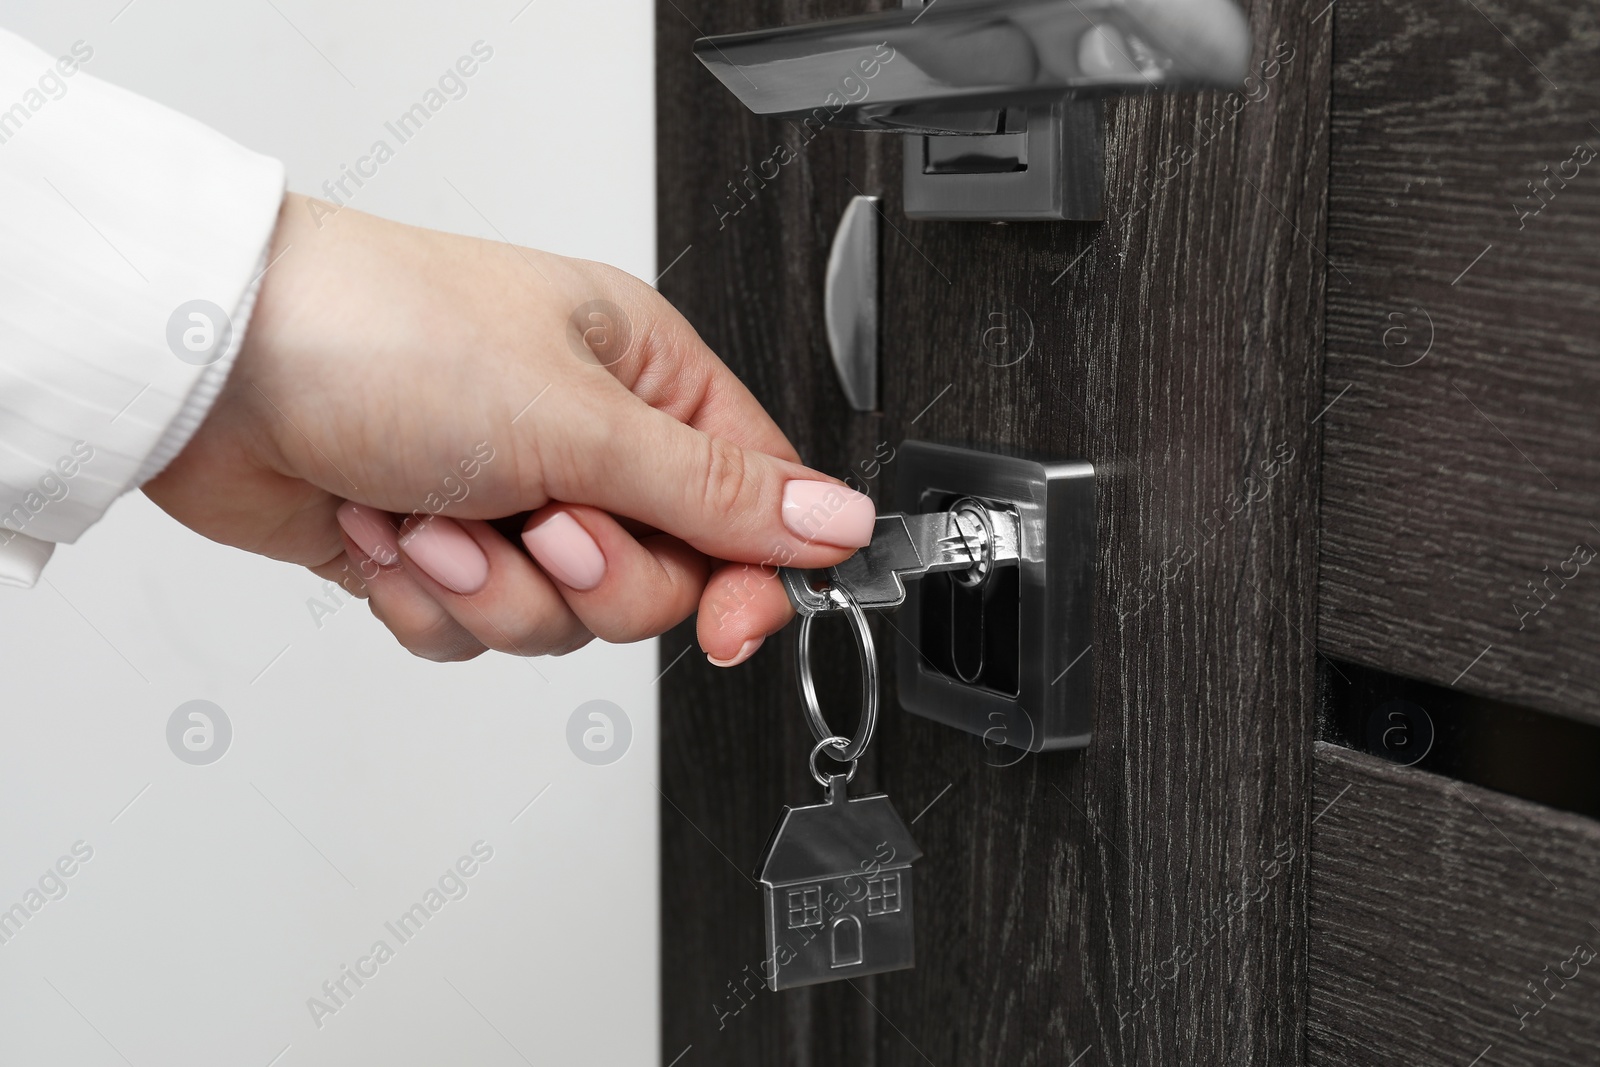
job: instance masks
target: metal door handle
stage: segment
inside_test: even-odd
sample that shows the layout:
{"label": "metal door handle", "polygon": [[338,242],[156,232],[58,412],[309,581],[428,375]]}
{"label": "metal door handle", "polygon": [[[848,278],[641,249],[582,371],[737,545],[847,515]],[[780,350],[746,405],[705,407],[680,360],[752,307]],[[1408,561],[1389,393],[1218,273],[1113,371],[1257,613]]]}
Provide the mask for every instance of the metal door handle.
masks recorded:
{"label": "metal door handle", "polygon": [[1249,65],[1250,35],[1245,16],[1229,0],[904,0],[901,8],[837,20],[699,39],[694,53],[738,99],[756,114],[790,119],[806,142],[827,127],[918,134],[906,140],[904,210],[910,217],[996,221],[1100,218],[1103,138],[1098,97],[1109,94],[1238,86]]}
{"label": "metal door handle", "polygon": [[1246,18],[1230,0],[941,0],[933,4],[797,26],[702,38],[695,45],[695,54],[753,113],[802,119],[814,115],[828,126],[927,134],[1002,134],[1000,111],[1008,107],[1053,103],[1066,96],[1234,86],[1243,80],[1248,66],[1250,39]]}

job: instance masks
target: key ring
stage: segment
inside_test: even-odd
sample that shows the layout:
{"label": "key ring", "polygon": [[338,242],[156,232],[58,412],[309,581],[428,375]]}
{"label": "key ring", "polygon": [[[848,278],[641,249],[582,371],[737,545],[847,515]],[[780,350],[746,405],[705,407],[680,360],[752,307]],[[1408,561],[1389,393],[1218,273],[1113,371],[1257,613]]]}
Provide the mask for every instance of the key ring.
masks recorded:
{"label": "key ring", "polygon": [[862,710],[856,738],[848,741],[831,730],[821,712],[810,661],[810,635],[816,615],[803,615],[798,636],[797,669],[807,721],[819,744],[812,756],[813,776],[817,774],[814,763],[816,751],[824,747],[834,749],[833,759],[852,764],[852,777],[855,763],[871,742],[878,718],[879,674],[873,639],[864,613],[848,591],[837,585],[820,592],[837,608],[845,614],[851,626],[862,661]]}
{"label": "key ring", "polygon": [[826,789],[831,787],[834,781],[841,778],[846,785],[854,780],[857,769],[857,760],[842,761],[831,755],[836,761],[849,763],[848,773],[841,775],[825,775],[819,772],[816,762],[817,755],[827,748],[848,744],[848,739],[835,736],[825,738],[817,743],[810,752],[809,764],[811,773],[815,780]]}

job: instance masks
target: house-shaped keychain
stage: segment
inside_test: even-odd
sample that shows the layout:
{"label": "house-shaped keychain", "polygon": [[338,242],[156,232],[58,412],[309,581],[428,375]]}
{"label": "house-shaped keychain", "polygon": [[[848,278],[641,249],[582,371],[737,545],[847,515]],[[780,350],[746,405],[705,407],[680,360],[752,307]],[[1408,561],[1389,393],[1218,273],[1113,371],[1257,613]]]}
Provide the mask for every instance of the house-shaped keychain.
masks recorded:
{"label": "house-shaped keychain", "polygon": [[847,798],[842,775],[833,779],[826,803],[784,809],[770,837],[757,876],[764,886],[767,954],[763,969],[771,989],[778,990],[913,967],[914,960],[912,863],[922,854],[888,798],[884,794]]}

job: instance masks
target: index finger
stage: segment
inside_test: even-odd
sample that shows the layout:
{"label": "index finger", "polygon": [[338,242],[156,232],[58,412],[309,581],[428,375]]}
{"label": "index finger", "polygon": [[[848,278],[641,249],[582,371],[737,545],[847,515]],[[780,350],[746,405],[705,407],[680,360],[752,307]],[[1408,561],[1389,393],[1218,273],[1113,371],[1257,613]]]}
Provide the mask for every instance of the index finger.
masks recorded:
{"label": "index finger", "polygon": [[799,462],[799,454],[774,420],[744,384],[703,341],[690,323],[659,293],[639,279],[603,264],[583,263],[601,298],[579,308],[571,325],[575,342],[587,348],[624,386],[649,405],[706,434],[779,458]]}

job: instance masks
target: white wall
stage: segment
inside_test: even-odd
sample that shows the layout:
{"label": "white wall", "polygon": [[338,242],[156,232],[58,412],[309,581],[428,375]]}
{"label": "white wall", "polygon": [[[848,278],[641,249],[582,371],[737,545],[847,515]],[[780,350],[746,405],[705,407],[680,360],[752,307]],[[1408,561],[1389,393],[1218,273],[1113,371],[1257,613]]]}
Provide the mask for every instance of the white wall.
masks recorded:
{"label": "white wall", "polygon": [[[80,840],[94,853],[0,950],[0,1065],[31,1065],[381,1065],[655,1064],[658,1060],[654,646],[594,647],[562,660],[523,661],[492,654],[465,666],[414,661],[356,601],[317,622],[307,602],[329,599],[309,573],[212,544],[177,526],[136,493],[75,546],[61,548],[37,591],[0,593],[0,910],[18,902]],[[162,100],[287,163],[292,189],[316,193],[479,39],[495,52],[454,101],[356,196],[354,207],[398,219],[612,262],[646,278],[654,277],[652,34],[650,0],[342,0],[89,0],[6,0],[0,24],[57,53],[81,38],[96,50],[86,71]],[[567,746],[568,716],[589,699],[613,700],[632,719],[632,748],[608,767],[582,763]],[[225,757],[205,767],[182,763],[167,746],[166,723],[178,705],[199,698],[221,706],[235,731]],[[408,944],[384,929],[480,840],[494,853]],[[318,1028],[306,1001],[382,938],[395,955]]]}

